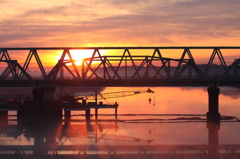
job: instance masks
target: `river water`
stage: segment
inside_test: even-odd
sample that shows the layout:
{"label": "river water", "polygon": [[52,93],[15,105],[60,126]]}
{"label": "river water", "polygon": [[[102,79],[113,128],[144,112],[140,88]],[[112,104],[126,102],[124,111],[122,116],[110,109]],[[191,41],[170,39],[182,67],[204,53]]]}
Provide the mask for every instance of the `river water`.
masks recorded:
{"label": "river water", "polygon": [[[153,93],[144,93],[131,96],[124,97],[118,98],[113,98],[105,100],[100,100],[104,103],[114,104],[115,102],[119,103],[118,114],[167,114],[187,114],[191,115],[198,114],[203,114],[205,115],[208,110],[208,97],[207,88],[203,87],[151,87],[150,89],[155,92]],[[239,105],[240,97],[240,91],[238,88],[222,87],[220,88],[219,103],[219,111],[221,115],[233,116],[240,117],[240,109]],[[117,92],[126,91],[140,91],[149,89],[145,87],[140,88],[132,87],[124,87],[120,88],[116,87],[106,87],[101,93]],[[101,114],[112,114],[115,112],[110,109],[100,109],[99,112]],[[119,115],[118,118],[123,118]],[[149,101],[150,98],[151,104]],[[126,118],[126,116],[123,117]]]}
{"label": "river water", "polygon": [[[207,156],[200,154],[216,154],[214,150],[209,150],[205,152],[202,148],[194,148],[198,145],[230,145],[240,145],[240,124],[238,118],[240,118],[240,92],[238,88],[224,87],[220,88],[219,103],[219,112],[222,116],[233,117],[230,119],[225,118],[213,126],[206,121],[206,114],[208,111],[208,97],[207,88],[203,87],[150,87],[155,93],[146,93],[125,97],[102,100],[102,102],[112,104],[116,102],[119,103],[117,120],[114,115],[114,109],[98,109],[98,120],[95,121],[94,110],[90,110],[92,115],[90,121],[85,121],[84,112],[78,111],[72,111],[72,119],[77,119],[79,122],[73,122],[67,125],[63,123],[47,123],[47,125],[27,124],[23,127],[17,128],[1,128],[2,132],[2,137],[0,140],[0,145],[35,145],[41,139],[44,144],[59,146],[82,145],[86,146],[81,153],[86,155],[91,154],[95,157],[104,154],[113,154],[114,159],[119,153],[128,156],[135,154],[151,154],[150,158],[170,158],[174,156],[176,158],[185,158],[181,155],[186,153],[191,155],[199,154],[198,158],[204,158]],[[146,87],[136,88],[138,87],[107,87],[101,93],[117,92],[122,91],[138,91],[150,89]],[[219,150],[215,158],[219,158],[219,153],[223,158],[230,157],[239,157],[239,146],[233,150],[230,148],[223,148],[220,153]],[[63,151],[57,150],[58,154],[65,154],[74,155],[79,154],[80,150],[67,150]],[[170,146],[169,149],[160,148],[149,150],[147,146],[163,146]],[[146,150],[133,149],[140,145],[146,146]],[[28,154],[38,154],[41,153],[35,150],[33,152],[29,150]],[[123,149],[125,146],[133,146],[129,150]],[[53,151],[48,151],[47,154],[54,154]],[[184,148],[176,148],[176,146],[184,146]],[[176,151],[171,149],[175,145]],[[6,152],[0,149],[1,154]],[[8,151],[13,154],[17,151]],[[192,146],[192,148],[186,148],[186,146]],[[119,148],[116,145],[124,146]],[[82,93],[77,92],[74,94],[80,94]],[[12,134],[16,134],[14,138]]]}
{"label": "river water", "polygon": [[[181,88],[177,87],[153,87],[149,89],[154,90],[154,94],[150,93],[144,93],[132,96],[117,98],[112,98],[102,102],[112,103],[119,102],[118,113],[118,120],[123,122],[118,123],[119,127],[118,131],[113,130],[106,130],[108,134],[123,135],[141,138],[145,139],[154,138],[154,144],[204,144],[208,143],[208,130],[206,124],[206,114],[208,111],[208,97],[207,88],[201,87],[185,87]],[[235,122],[240,118],[240,92],[238,88],[223,87],[220,88],[219,103],[219,113],[223,116],[233,116],[237,118],[230,120],[222,120],[219,133],[219,144],[240,144],[240,139],[238,136],[240,132],[239,122]],[[143,88],[129,87],[120,88],[112,87],[107,87],[102,93],[116,92],[121,91],[135,91],[146,90],[149,88],[141,87]],[[114,109],[100,109],[98,112],[100,115],[98,119],[114,119]],[[74,114],[80,114],[82,113],[76,112]],[[121,144],[118,140],[116,144]],[[90,113],[94,114],[94,110]],[[112,117],[107,115],[112,114]],[[149,101],[151,98],[151,104]],[[94,116],[92,116],[93,120]]]}

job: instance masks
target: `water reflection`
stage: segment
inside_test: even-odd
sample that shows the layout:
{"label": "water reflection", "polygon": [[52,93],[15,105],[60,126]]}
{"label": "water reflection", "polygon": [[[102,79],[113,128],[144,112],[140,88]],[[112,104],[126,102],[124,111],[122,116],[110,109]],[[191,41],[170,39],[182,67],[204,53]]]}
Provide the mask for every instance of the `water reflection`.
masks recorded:
{"label": "water reflection", "polygon": [[[147,95],[140,95],[136,97],[117,99],[120,104],[118,117],[116,120],[112,110],[99,111],[98,121],[94,116],[94,110],[90,119],[85,121],[85,116],[79,112],[71,113],[71,120],[56,120],[60,117],[51,117],[51,120],[40,120],[44,117],[37,113],[31,116],[30,120],[6,121],[6,114],[10,120],[17,120],[12,118],[12,113],[0,112],[0,117],[1,121],[0,126],[0,158],[48,158],[77,158],[137,158],[167,158],[165,159],[180,158],[184,159],[193,158],[221,158],[240,158],[240,137],[239,120],[235,116],[239,115],[238,100],[229,100],[228,96],[220,96],[220,111],[221,115],[231,115],[229,116],[221,116],[221,121],[212,121],[206,120],[207,104],[207,92],[201,88],[197,89],[185,89],[184,91],[178,88],[153,88],[154,91],[159,93],[155,94],[156,102],[156,106],[149,104]],[[107,92],[114,88],[106,88]],[[178,96],[181,92],[182,101]],[[185,99],[184,97],[192,97]]]}
{"label": "water reflection", "polygon": [[[234,144],[228,143],[222,144],[219,135],[221,126],[220,121],[216,122],[167,123],[128,123],[113,121],[103,122],[87,120],[80,122],[70,122],[66,123],[61,121],[51,121],[47,123],[35,122],[22,122],[15,125],[1,125],[0,154],[1,158],[117,158],[140,158],[212,158],[216,158],[239,157],[240,143]],[[235,126],[239,126],[239,122],[234,122]],[[239,138],[239,134],[235,134],[235,138]]]}

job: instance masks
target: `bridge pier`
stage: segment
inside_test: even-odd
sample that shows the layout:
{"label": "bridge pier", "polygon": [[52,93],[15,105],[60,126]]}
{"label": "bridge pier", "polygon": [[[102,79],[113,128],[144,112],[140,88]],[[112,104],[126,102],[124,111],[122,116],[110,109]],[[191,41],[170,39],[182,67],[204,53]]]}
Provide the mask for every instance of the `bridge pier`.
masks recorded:
{"label": "bridge pier", "polygon": [[0,111],[0,126],[7,126],[8,124],[8,111]]}
{"label": "bridge pier", "polygon": [[[91,114],[91,109],[90,108],[86,108],[85,112],[85,116],[86,120],[90,120]],[[87,101],[86,100],[82,100],[82,105],[86,107],[87,105]]]}
{"label": "bridge pier", "polygon": [[217,87],[215,86],[211,87],[208,87],[208,100],[209,106],[208,104],[207,120],[210,121],[220,121],[220,115],[219,110],[218,99],[220,91],[221,90]]}
{"label": "bridge pier", "polygon": [[27,113],[26,115],[26,108],[24,108],[22,109],[17,111],[17,124],[19,125],[23,122],[26,117]]}
{"label": "bridge pier", "polygon": [[90,116],[91,116],[90,112],[90,108],[85,111],[86,120],[90,120]]}
{"label": "bridge pier", "polygon": [[56,97],[55,93],[56,87],[50,87],[48,88],[35,88],[32,90],[34,101],[53,101],[57,98]]}
{"label": "bridge pier", "polygon": [[56,100],[56,94],[55,93],[56,87],[50,87],[48,88],[44,88],[44,100],[47,101],[52,101]]}
{"label": "bridge pier", "polygon": [[117,119],[117,117],[118,111],[117,113],[118,108],[115,108],[115,119]]}
{"label": "bridge pier", "polygon": [[65,124],[69,124],[71,121],[71,111],[69,110],[66,111],[65,109],[64,114]]}
{"label": "bridge pier", "polygon": [[62,121],[62,114],[63,116],[62,111],[62,107],[54,102],[48,102],[50,103],[46,104],[46,108],[50,108],[45,110],[49,112],[46,112],[46,115],[47,113],[49,117],[47,117],[51,120],[60,121]]}
{"label": "bridge pier", "polygon": [[[31,112],[32,110],[31,114],[36,114],[32,116],[34,117],[33,118],[37,120],[47,120],[45,121],[52,120],[62,120],[62,109],[55,101],[55,93],[56,87],[48,87],[46,88],[35,88],[32,90],[34,101],[32,105]],[[21,116],[19,113],[19,117]]]}
{"label": "bridge pier", "polygon": [[98,108],[95,108],[95,118],[98,119]]}
{"label": "bridge pier", "polygon": [[42,102],[44,99],[44,90],[40,88],[35,88],[32,90],[34,101],[37,102]]}

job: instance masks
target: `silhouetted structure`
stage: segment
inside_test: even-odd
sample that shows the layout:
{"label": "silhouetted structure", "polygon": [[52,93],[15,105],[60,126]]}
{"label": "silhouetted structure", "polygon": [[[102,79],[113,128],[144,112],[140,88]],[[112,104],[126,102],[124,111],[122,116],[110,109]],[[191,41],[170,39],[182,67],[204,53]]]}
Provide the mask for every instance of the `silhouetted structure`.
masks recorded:
{"label": "silhouetted structure", "polygon": [[[240,60],[236,59],[228,66],[221,52],[221,49],[228,50],[233,49],[240,50],[240,47],[55,47],[51,48],[0,48],[0,62],[5,63],[0,71],[0,87],[10,87],[14,86],[25,87],[34,87],[37,85],[41,88],[49,87],[90,86],[208,86],[214,83],[215,79],[218,79],[217,86],[239,86],[239,66]],[[54,67],[49,71],[46,70],[39,57],[38,51],[45,50],[51,51],[62,50],[63,52],[60,58]],[[191,51],[192,50],[201,50],[212,49],[212,53],[207,64],[197,65]],[[70,50],[79,50],[79,54],[84,49],[88,49],[93,51],[91,57],[83,59],[81,68],[76,66],[73,59]],[[16,59],[12,60],[9,51],[14,52],[22,51],[24,50],[28,51],[29,53],[23,66],[18,63]],[[179,59],[174,59],[167,57],[163,57],[161,53],[162,50],[183,50],[182,55]],[[119,56],[111,55],[103,55],[100,50],[123,51],[123,54]],[[136,55],[131,53],[132,50],[149,50],[153,52],[152,55]],[[30,73],[28,69],[31,63],[32,57],[35,57],[39,69],[35,69],[35,71]],[[220,66],[213,63],[215,57],[219,58]]]}

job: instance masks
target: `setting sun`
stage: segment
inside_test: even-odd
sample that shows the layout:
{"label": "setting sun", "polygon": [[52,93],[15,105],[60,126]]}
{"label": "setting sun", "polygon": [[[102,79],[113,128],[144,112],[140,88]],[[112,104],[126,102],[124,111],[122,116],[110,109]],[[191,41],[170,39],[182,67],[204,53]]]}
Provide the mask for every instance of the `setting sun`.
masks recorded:
{"label": "setting sun", "polygon": [[95,50],[70,50],[70,52],[72,56],[72,58],[75,60],[75,64],[78,65],[82,65],[82,61],[84,58],[88,58],[91,57],[94,51]]}
{"label": "setting sun", "polygon": [[[56,56],[54,56],[56,62],[61,59],[65,60],[67,60],[65,61],[70,60],[69,54],[71,55],[73,62],[74,60],[75,65],[79,65],[78,66],[82,65],[83,59],[87,58],[91,58],[93,55],[94,54],[95,54],[94,57],[104,56],[106,54],[106,50],[102,50],[88,49],[69,49],[68,53],[64,54],[62,51],[58,51],[58,55]],[[99,62],[99,61],[94,60],[93,59],[92,64],[95,64]],[[67,63],[66,64],[66,65],[70,65],[73,63],[69,62]]]}

